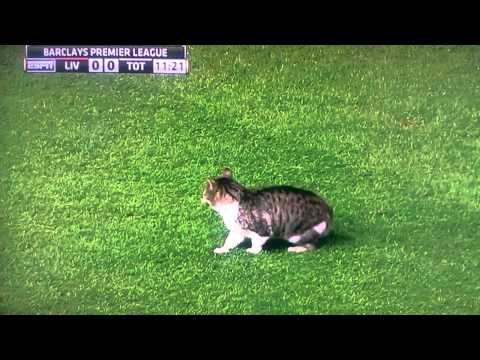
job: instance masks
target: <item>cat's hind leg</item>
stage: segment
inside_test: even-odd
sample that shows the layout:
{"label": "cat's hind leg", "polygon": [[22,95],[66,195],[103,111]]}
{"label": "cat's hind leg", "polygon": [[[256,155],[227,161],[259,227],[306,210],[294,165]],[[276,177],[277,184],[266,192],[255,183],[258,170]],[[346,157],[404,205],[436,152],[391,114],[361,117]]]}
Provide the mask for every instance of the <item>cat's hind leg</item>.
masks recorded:
{"label": "cat's hind leg", "polygon": [[292,246],[288,248],[288,252],[299,253],[314,250],[316,249],[316,245],[312,243],[307,243],[307,244],[295,246]]}
{"label": "cat's hind leg", "polygon": [[292,246],[288,248],[288,252],[300,253],[303,252],[314,250],[317,248],[318,240],[322,237],[326,236],[329,231],[327,222],[323,221],[300,235],[295,235],[288,238],[289,242],[294,244],[297,246]]}

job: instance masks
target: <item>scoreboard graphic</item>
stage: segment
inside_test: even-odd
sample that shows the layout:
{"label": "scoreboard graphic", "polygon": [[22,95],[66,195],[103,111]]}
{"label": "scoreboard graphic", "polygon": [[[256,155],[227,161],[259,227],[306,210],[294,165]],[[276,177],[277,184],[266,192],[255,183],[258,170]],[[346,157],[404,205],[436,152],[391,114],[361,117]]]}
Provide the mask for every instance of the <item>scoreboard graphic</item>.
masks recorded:
{"label": "scoreboard graphic", "polygon": [[48,46],[26,45],[25,49],[24,70],[29,73],[124,73],[147,74],[175,74],[184,75],[189,73],[189,67],[186,46],[125,46]]}

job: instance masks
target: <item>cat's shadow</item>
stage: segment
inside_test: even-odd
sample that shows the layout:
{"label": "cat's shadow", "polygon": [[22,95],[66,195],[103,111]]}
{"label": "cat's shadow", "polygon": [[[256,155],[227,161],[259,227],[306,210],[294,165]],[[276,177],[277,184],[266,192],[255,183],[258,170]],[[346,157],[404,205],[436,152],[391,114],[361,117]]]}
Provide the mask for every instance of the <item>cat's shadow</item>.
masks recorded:
{"label": "cat's shadow", "polygon": [[[329,235],[321,239],[319,243],[319,248],[335,246],[339,245],[343,245],[354,240],[354,238],[345,232],[336,230],[332,230]],[[283,239],[279,238],[270,238],[264,246],[263,245],[263,250],[268,251],[284,251],[288,248],[295,245]],[[251,245],[250,239],[245,239],[238,247],[244,249],[248,249]]]}

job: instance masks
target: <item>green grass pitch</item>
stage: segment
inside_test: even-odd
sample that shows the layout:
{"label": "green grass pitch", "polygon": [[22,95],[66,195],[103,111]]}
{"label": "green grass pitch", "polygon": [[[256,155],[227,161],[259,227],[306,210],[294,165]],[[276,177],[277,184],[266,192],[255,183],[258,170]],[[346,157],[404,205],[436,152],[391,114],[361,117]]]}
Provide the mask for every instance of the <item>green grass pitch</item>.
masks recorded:
{"label": "green grass pitch", "polygon": [[[191,73],[184,77],[143,75],[31,74],[23,73],[23,46],[0,46],[0,313],[7,314],[479,314],[480,306],[480,46],[189,46]],[[208,176],[217,175],[223,166],[230,166],[238,180],[247,186],[289,184],[315,191],[330,201],[335,210],[335,229],[318,251],[301,254],[288,254],[285,248],[273,246],[255,257],[241,248],[224,255],[215,255],[212,250],[221,244],[227,232],[219,216],[200,202],[202,186]]]}

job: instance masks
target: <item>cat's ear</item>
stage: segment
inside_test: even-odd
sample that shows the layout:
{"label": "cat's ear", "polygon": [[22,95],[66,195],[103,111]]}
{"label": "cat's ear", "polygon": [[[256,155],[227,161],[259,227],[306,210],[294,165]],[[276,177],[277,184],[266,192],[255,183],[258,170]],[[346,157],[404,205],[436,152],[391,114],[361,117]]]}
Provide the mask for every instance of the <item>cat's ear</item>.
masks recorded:
{"label": "cat's ear", "polygon": [[228,168],[224,168],[222,172],[222,176],[227,178],[231,178],[233,177],[233,173],[231,169]]}

